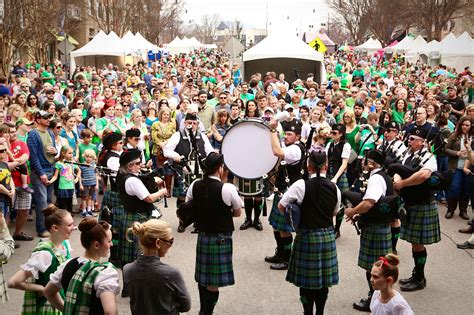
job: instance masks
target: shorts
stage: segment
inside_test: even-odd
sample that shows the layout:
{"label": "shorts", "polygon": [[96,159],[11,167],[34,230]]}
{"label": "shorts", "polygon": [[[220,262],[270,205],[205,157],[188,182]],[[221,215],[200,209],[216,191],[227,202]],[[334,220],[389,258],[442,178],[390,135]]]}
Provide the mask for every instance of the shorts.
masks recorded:
{"label": "shorts", "polygon": [[0,208],[5,218],[6,217],[7,217],[9,213],[9,202],[5,199],[0,199]]}
{"label": "shorts", "polygon": [[21,189],[17,190],[16,189],[14,208],[16,210],[23,210],[28,209],[28,211],[31,207],[32,198],[32,194],[29,193]]}
{"label": "shorts", "polygon": [[92,185],[94,186],[83,186],[85,190],[81,191],[80,195],[82,198],[91,197],[91,199],[93,199],[92,197],[94,196],[96,185]]}

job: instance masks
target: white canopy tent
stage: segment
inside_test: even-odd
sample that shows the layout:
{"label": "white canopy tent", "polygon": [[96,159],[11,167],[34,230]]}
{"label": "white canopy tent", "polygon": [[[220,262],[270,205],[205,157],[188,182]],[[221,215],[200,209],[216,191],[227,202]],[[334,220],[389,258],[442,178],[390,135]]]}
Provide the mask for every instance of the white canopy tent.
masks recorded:
{"label": "white canopy tent", "polygon": [[424,38],[420,35],[419,34],[412,42],[408,44],[405,50],[406,51],[405,55],[405,59],[410,62],[412,62],[412,63],[417,61],[422,48],[427,44]]}
{"label": "white canopy tent", "polygon": [[360,45],[355,47],[355,50],[358,51],[367,52],[367,54],[372,54],[376,52],[380,49],[382,49],[382,45],[380,41],[376,39],[375,41],[373,38],[369,38],[367,41]]}
{"label": "white canopy tent", "polygon": [[474,69],[474,41],[466,31],[454,41],[449,46],[447,45],[441,47],[441,63],[450,67],[456,68],[457,72],[461,72],[464,68],[468,66]]}
{"label": "white canopy tent", "polygon": [[187,38],[182,40],[177,36],[168,44],[165,44],[164,47],[170,54],[191,53],[192,49],[189,45],[189,41]]}
{"label": "white canopy tent", "polygon": [[419,59],[424,63],[428,64],[432,66],[436,66],[439,62],[440,56],[439,51],[441,47],[441,46],[440,42],[434,40],[428,43],[427,43],[419,49]]}
{"label": "white canopy tent", "polygon": [[406,47],[412,43],[414,39],[412,37],[408,36],[407,36],[400,41],[400,42],[393,46],[386,49],[390,49],[397,53],[401,53],[405,52]]}
{"label": "white canopy tent", "polygon": [[128,55],[130,54],[134,56],[139,56],[143,57],[150,49],[155,51],[159,49],[159,47],[153,44],[147,40],[139,33],[133,34],[132,32],[128,31],[121,39],[124,51]]}
{"label": "white canopy tent", "polygon": [[[271,71],[284,73],[289,80],[295,79],[300,76],[304,78],[309,73],[315,74],[315,80],[319,83],[326,78],[326,73],[324,63],[324,55],[313,49],[294,34],[275,30],[264,39],[253,47],[243,53],[244,71],[246,78],[249,78],[251,74],[258,72],[266,72]],[[286,39],[282,42],[282,38]]]}

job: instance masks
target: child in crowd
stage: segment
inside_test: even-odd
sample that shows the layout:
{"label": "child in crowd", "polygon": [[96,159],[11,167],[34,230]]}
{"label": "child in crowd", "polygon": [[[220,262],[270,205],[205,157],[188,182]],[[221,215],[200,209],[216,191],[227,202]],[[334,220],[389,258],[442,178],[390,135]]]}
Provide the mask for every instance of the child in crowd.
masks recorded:
{"label": "child in crowd", "polygon": [[86,149],[83,153],[81,157],[85,161],[82,163],[89,166],[80,166],[81,174],[80,191],[81,189],[81,210],[82,208],[81,216],[86,217],[91,216],[95,216],[94,211],[95,206],[94,203],[95,202],[94,198],[99,187],[98,184],[98,179],[95,167],[96,165],[96,155],[95,151],[91,149]]}
{"label": "child in crowd", "polygon": [[375,290],[372,297],[370,305],[370,309],[373,315],[413,315],[413,312],[409,305],[400,293],[394,290],[393,289],[393,285],[398,281],[398,268],[399,260],[397,256],[390,253],[384,257],[380,257],[378,261],[373,266],[371,272],[371,282],[374,289]]}
{"label": "child in crowd", "polygon": [[4,158],[6,155],[7,148],[5,144],[0,143],[0,210],[8,221],[9,216],[8,216],[10,208],[14,198],[15,188],[8,165],[4,160]]}
{"label": "child in crowd", "polygon": [[85,160],[84,156],[84,152],[89,149],[92,149],[95,153],[97,157],[98,151],[97,147],[95,144],[91,143],[92,138],[94,134],[93,133],[90,129],[83,129],[80,134],[82,141],[83,142],[79,144],[79,162],[83,164]]}
{"label": "child in crowd", "polygon": [[[68,146],[63,146],[60,151],[60,157],[59,161],[55,165],[55,171],[53,176],[48,182],[48,184],[53,184],[59,177],[59,187],[57,193],[57,202],[59,208],[69,211],[72,215],[74,188],[75,190],[75,184],[80,180],[81,176],[81,171],[77,165],[70,163],[73,162],[73,149]],[[75,176],[75,171],[78,171],[77,176]]]}

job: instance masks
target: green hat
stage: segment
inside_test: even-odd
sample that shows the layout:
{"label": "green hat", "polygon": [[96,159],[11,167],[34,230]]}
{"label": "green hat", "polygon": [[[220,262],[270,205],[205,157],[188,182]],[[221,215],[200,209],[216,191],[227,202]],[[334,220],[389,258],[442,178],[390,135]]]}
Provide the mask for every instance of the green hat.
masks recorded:
{"label": "green hat", "polygon": [[349,82],[347,78],[342,78],[341,80],[340,89],[342,90],[346,90],[344,91],[350,90],[347,87]]}
{"label": "green hat", "polygon": [[300,85],[299,85],[295,87],[294,89],[295,93],[297,91],[303,91],[304,93],[304,88]]}
{"label": "green hat", "polygon": [[210,78],[208,79],[211,83],[216,84],[217,84],[217,82],[216,78],[212,77],[208,77]]}
{"label": "green hat", "polygon": [[429,76],[433,78],[437,77],[436,73],[433,73]]}

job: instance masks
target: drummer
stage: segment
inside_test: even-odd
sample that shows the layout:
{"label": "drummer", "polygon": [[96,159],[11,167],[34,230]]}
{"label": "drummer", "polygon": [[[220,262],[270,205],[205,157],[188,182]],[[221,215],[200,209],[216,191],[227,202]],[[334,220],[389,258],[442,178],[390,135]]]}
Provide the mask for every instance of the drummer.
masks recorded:
{"label": "drummer", "polygon": [[[197,131],[199,122],[196,115],[187,113],[184,120],[184,129],[176,132],[172,135],[163,149],[163,153],[165,157],[173,159],[177,166],[177,170],[179,174],[176,178],[173,189],[173,194],[177,199],[176,207],[179,208],[180,204],[184,202],[186,195],[183,180],[178,180],[179,177],[183,178],[183,168],[185,165],[184,159],[188,160],[190,158],[190,154],[192,150],[192,134],[195,138],[199,156],[202,158],[206,157],[209,153],[215,151],[205,133],[201,131]],[[181,224],[178,228],[178,232],[182,233],[185,229]],[[202,174],[202,170],[198,171]],[[189,187],[190,183],[186,183]]]}
{"label": "drummer", "polygon": [[[263,231],[263,226],[259,218],[262,212],[263,203],[262,200],[262,193],[261,191],[252,196],[244,196],[244,206],[246,217],[244,223],[240,226],[240,230],[245,230],[252,226],[258,231]],[[246,104],[245,109],[244,119],[256,119],[261,120],[259,110],[255,101],[253,100],[248,100]],[[252,187],[254,186],[257,187],[257,181],[262,181],[262,179],[251,180],[253,183],[249,185]],[[252,212],[254,212],[254,218],[252,222]],[[239,181],[243,181],[240,178]]]}

